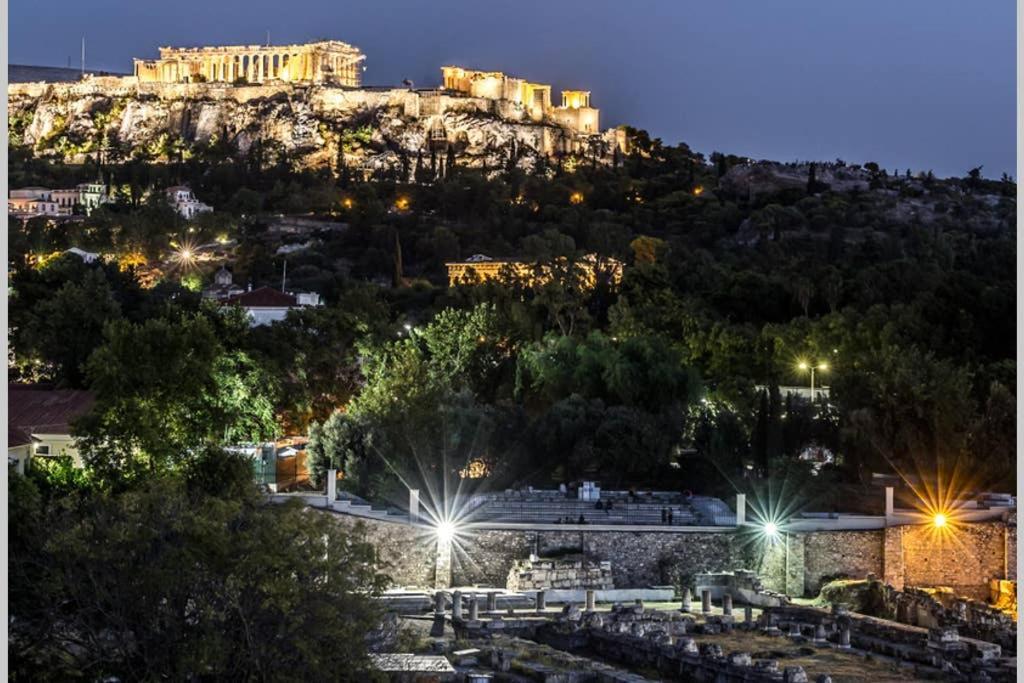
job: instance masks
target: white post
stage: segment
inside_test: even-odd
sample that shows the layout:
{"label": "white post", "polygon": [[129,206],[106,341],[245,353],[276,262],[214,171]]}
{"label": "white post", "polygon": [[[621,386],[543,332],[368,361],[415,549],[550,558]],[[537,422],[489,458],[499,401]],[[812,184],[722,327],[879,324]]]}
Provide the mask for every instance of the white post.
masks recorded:
{"label": "white post", "polygon": [[894,514],[894,488],[890,486],[885,488],[885,514],[887,518]]}
{"label": "white post", "polygon": [[736,495],[736,526],[739,527],[744,525],[745,521],[745,494],[740,493]]}
{"label": "white post", "polygon": [[337,469],[328,469],[326,473],[327,480],[326,497],[327,508],[333,508],[336,500],[336,489],[337,477],[336,479]]}
{"label": "white post", "polygon": [[409,489],[409,519],[410,523],[415,523],[419,521],[419,489]]}

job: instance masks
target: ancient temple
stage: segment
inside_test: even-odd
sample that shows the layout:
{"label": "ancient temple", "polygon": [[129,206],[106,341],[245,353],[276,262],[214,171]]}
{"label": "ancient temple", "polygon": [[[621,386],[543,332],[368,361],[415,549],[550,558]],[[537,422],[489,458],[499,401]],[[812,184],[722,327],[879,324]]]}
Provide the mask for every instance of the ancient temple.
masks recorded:
{"label": "ancient temple", "polygon": [[562,91],[562,106],[552,106],[552,85],[535,83],[497,71],[479,71],[456,66],[443,66],[442,70],[443,88],[448,91],[461,93],[471,96],[506,101],[523,108],[530,119],[538,122],[547,119],[581,133],[594,134],[599,132],[599,110],[590,106],[590,92],[579,90]]}
{"label": "ancient temple", "polygon": [[343,42],[331,40],[305,44],[278,46],[252,45],[187,48],[159,47],[160,58],[154,60],[134,59],[134,74],[140,82],[185,83],[190,82],[256,83],[275,82],[293,82],[326,83],[359,88],[365,55],[357,48]]}

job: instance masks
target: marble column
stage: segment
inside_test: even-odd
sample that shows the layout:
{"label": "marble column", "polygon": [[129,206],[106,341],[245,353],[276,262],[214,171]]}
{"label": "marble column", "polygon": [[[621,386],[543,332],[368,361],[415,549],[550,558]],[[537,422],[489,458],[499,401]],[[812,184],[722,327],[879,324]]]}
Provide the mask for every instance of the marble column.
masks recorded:
{"label": "marble column", "polygon": [[705,614],[710,614],[712,610],[711,594],[709,589],[705,589],[701,591],[702,607],[702,612]]}
{"label": "marble column", "polygon": [[487,592],[487,612],[497,612],[497,592],[493,591]]}
{"label": "marble column", "polygon": [[731,616],[732,612],[733,602],[731,593],[725,593],[722,598],[723,616]]}
{"label": "marble column", "polygon": [[469,617],[468,617],[470,621],[477,621],[479,617],[479,602],[478,598],[475,594],[470,597],[469,602]]}
{"label": "marble column", "polygon": [[462,591],[454,591],[452,594],[452,619],[462,619]]}
{"label": "marble column", "polygon": [[590,613],[595,611],[596,595],[596,591],[592,589],[586,589],[586,612]]}
{"label": "marble column", "polygon": [[536,611],[541,612],[545,611],[546,607],[546,594],[545,590],[541,589],[536,591]]}
{"label": "marble column", "polygon": [[685,612],[690,612],[692,608],[692,597],[690,589],[687,587],[683,589],[680,611]]}

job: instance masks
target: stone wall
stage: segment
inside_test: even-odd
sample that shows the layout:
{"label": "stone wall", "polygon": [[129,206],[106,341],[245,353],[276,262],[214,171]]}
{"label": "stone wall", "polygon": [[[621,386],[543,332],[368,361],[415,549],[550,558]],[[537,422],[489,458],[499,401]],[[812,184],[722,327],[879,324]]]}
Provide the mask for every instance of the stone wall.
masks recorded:
{"label": "stone wall", "polygon": [[1000,521],[972,524],[959,524],[949,529],[936,529],[929,525],[903,527],[904,580],[906,586],[948,586],[958,594],[985,601],[989,594],[989,580],[995,578],[1004,578],[1008,572],[1008,565],[1015,565],[1015,561],[1007,562],[1007,526]]}
{"label": "stone wall", "polygon": [[434,585],[437,543],[435,535],[429,530],[400,523],[371,520],[342,514],[322,513],[331,515],[340,524],[374,544],[376,552],[378,570],[388,575],[394,586],[409,587],[429,587]]}
{"label": "stone wall", "polygon": [[483,531],[475,534],[473,540],[453,557],[453,581],[456,585],[487,584],[497,586],[504,585],[513,562],[534,552],[542,557],[560,553],[579,552],[590,562],[610,561],[615,587],[634,587],[660,585],[673,582],[675,572],[684,571],[690,574],[731,568],[734,563],[731,532],[715,533],[669,533],[654,531],[636,532],[600,531]]}
{"label": "stone wall", "polygon": [[[452,553],[452,584],[505,586],[514,563],[535,554],[541,557],[577,555],[589,562],[610,562],[615,588],[675,584],[696,574],[745,568],[758,571],[766,588],[794,595],[816,595],[825,580],[839,575],[861,580],[872,573],[899,590],[906,586],[948,586],[958,594],[985,601],[989,597],[990,580],[1016,576],[1016,558],[1006,552],[1016,546],[1016,526],[1000,522],[959,525],[943,543],[930,526],[895,527],[874,531],[835,531],[788,534],[788,547],[782,540],[770,545],[754,535],[734,531],[679,533],[655,529],[647,531],[565,531],[483,530],[456,541]],[[369,540],[377,544],[378,554],[396,585],[434,586],[437,542],[428,528],[336,515],[341,524],[361,523]]]}
{"label": "stone wall", "polygon": [[869,574],[882,575],[884,563],[884,535],[882,531],[839,531],[835,532],[820,532],[805,534],[804,569],[804,592],[813,595],[818,593],[823,583],[839,574],[852,578],[864,578]]}
{"label": "stone wall", "polygon": [[581,560],[567,560],[540,559],[536,560],[517,560],[508,574],[506,589],[519,592],[550,588],[557,589],[585,589],[606,590],[614,588],[610,561],[594,563]]}

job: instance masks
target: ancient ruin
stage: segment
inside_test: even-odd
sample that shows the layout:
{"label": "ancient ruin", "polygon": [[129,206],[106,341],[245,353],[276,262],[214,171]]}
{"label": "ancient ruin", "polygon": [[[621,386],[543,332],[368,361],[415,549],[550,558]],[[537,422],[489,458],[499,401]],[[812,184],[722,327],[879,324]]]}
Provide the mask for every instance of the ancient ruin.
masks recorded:
{"label": "ancient ruin", "polygon": [[358,88],[361,83],[362,63],[366,58],[358,48],[342,42],[330,40],[297,45],[272,46],[268,45],[222,46],[188,48],[176,47],[160,47],[157,60],[135,59],[133,73],[139,82],[182,83],[210,82],[233,83],[261,83],[273,81],[290,82],[327,83]]}

